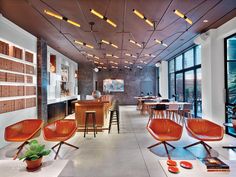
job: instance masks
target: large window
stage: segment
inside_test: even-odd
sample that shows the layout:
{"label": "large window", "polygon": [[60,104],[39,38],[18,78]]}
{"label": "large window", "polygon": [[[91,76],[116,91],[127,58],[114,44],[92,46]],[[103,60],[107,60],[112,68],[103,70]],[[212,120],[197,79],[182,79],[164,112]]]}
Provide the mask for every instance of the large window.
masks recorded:
{"label": "large window", "polygon": [[[236,34],[233,35],[225,39],[225,47],[226,51],[225,56],[225,73],[226,79],[225,78],[226,97],[226,121],[227,123],[231,123],[233,119],[236,119],[236,114],[233,110],[232,108],[236,106]],[[228,134],[236,136],[236,132],[235,132],[234,128],[227,127],[227,132]]]}
{"label": "large window", "polygon": [[183,101],[187,102],[192,103],[193,107],[192,114],[197,117],[201,117],[202,113],[202,109],[201,88],[201,46],[196,46],[192,48],[179,55],[173,59],[169,61],[169,98],[172,98],[174,94],[177,101]]}

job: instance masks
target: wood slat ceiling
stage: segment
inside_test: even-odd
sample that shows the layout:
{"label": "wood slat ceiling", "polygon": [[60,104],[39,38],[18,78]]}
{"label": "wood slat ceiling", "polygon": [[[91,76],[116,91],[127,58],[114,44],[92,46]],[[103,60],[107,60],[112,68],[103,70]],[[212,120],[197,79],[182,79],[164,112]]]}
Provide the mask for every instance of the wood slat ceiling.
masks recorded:
{"label": "wood slat ceiling", "polygon": [[[212,28],[216,28],[222,24],[236,16],[236,0],[0,0],[0,9],[2,14],[7,18],[34,35],[46,39],[49,45],[77,62],[94,62],[95,58],[86,57],[85,52],[95,55],[99,57],[99,62],[105,63],[103,66],[112,67],[110,61],[118,62],[120,68],[127,66],[132,67],[152,65],[161,60],[167,60],[193,44],[193,39],[200,33]],[[79,23],[81,28],[76,27],[65,22],[54,18],[47,15],[43,12],[45,9],[61,15]],[[94,9],[104,15],[111,19],[117,24],[117,29],[90,13],[90,9]],[[156,30],[135,15],[131,10],[137,9],[147,17],[156,23]],[[191,26],[184,21],[173,13],[173,9],[178,9],[194,22]],[[82,41],[94,46],[93,50],[73,43],[74,40]],[[105,44],[99,44],[102,39],[106,40],[118,45],[118,49]],[[129,42],[129,38],[145,45],[143,49]],[[154,39],[164,40],[162,41],[168,45],[168,48],[155,43]],[[120,59],[104,56],[107,53],[115,55]],[[136,59],[125,55],[127,53],[139,56]],[[95,22],[92,32],[89,22]],[[152,54],[156,57],[144,57],[144,54]],[[127,65],[125,61],[135,63]],[[209,23],[202,23],[206,18]],[[143,61],[148,63],[144,65]]]}

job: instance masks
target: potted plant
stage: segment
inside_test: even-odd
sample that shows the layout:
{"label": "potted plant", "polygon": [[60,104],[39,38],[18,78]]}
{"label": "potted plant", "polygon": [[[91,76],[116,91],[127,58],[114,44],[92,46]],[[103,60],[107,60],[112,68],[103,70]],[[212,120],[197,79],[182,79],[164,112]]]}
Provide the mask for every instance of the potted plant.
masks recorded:
{"label": "potted plant", "polygon": [[42,157],[47,155],[50,154],[51,150],[46,150],[44,145],[39,144],[37,140],[33,140],[29,142],[29,146],[24,154],[24,155],[19,158],[21,160],[26,161],[27,165],[27,170],[30,171],[34,171],[38,169],[42,164]]}

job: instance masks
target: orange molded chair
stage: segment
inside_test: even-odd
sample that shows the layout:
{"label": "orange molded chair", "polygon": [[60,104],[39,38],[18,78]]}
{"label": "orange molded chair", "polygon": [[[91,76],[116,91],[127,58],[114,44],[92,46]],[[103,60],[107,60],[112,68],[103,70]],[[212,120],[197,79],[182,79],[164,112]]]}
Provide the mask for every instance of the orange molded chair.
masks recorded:
{"label": "orange molded chair", "polygon": [[18,150],[13,159],[15,160],[25,145],[29,143],[28,140],[29,140],[36,136],[40,129],[41,129],[43,122],[42,120],[36,119],[28,119],[21,121],[9,126],[5,128],[5,140],[9,142],[24,142],[17,148]]}
{"label": "orange molded chair", "polygon": [[210,154],[210,153],[209,149],[213,148],[204,142],[207,141],[219,141],[223,139],[224,132],[223,127],[220,126],[212,122],[205,119],[199,119],[195,118],[197,119],[187,119],[186,122],[186,128],[189,135],[194,138],[200,141],[184,147],[185,149],[196,145],[201,143],[206,150],[209,156]]}
{"label": "orange molded chair", "polygon": [[58,158],[57,157],[62,144],[66,144],[67,145],[75,148],[77,149],[79,148],[75,146],[65,142],[65,141],[69,139],[76,133],[77,129],[77,125],[75,120],[69,119],[65,119],[61,120],[58,120],[47,125],[43,128],[44,135],[44,139],[47,141],[60,142],[51,148],[53,149],[58,146],[59,146],[58,148],[55,156],[54,159]]}
{"label": "orange molded chair", "polygon": [[167,145],[175,149],[175,147],[167,142],[168,141],[176,141],[180,139],[182,135],[182,133],[183,127],[177,123],[169,119],[150,119],[147,126],[147,129],[152,136],[157,140],[161,142],[159,142],[147,148],[149,149],[160,144],[164,144],[165,149],[169,159],[170,159],[169,153],[167,147]]}

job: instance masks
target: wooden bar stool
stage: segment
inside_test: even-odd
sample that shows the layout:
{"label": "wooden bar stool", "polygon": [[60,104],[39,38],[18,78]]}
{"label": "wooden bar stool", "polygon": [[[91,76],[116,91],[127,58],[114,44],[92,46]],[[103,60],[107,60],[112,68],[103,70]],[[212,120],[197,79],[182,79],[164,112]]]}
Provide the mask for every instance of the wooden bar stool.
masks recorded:
{"label": "wooden bar stool", "polygon": [[85,122],[84,135],[85,138],[86,134],[87,133],[88,133],[89,120],[90,116],[92,118],[92,122],[94,134],[94,137],[96,137],[97,130],[96,125],[96,111],[85,111]]}

